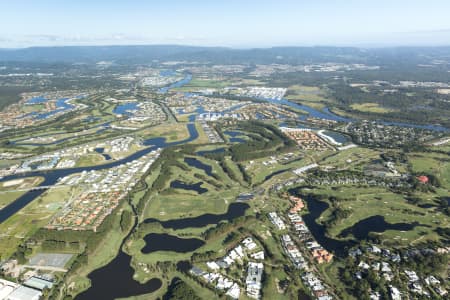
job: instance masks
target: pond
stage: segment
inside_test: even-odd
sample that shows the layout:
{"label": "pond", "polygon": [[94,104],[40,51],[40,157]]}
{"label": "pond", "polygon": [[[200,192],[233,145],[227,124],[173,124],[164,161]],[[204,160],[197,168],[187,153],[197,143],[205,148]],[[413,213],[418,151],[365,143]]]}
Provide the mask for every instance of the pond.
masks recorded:
{"label": "pond", "polygon": [[216,224],[222,221],[231,221],[234,219],[245,215],[245,211],[249,208],[249,205],[245,203],[234,203],[230,204],[226,213],[222,214],[205,214],[195,217],[189,218],[177,219],[165,221],[159,221],[158,219],[150,218],[143,222],[148,223],[159,222],[164,228],[169,229],[176,229],[174,230],[189,228],[191,227],[196,228],[203,227],[212,224]]}
{"label": "pond", "polygon": [[[304,215],[303,219],[305,223],[314,237],[326,250],[331,251],[338,256],[344,256],[347,250],[358,243],[354,240],[349,239],[343,240],[330,238],[326,234],[326,228],[324,225],[317,223],[317,219],[320,218],[321,214],[329,208],[328,203],[318,200],[313,196],[310,195],[302,197],[308,206],[308,214]],[[412,223],[396,223],[392,224],[385,221],[383,216],[372,216],[358,222],[352,226],[344,230],[339,234],[339,238],[345,238],[352,234],[357,241],[366,240],[371,232],[383,232],[387,230],[392,230],[407,231],[412,230],[417,226],[424,226],[416,222]]]}
{"label": "pond", "polygon": [[[245,136],[244,135],[242,132],[236,131],[232,131],[228,130],[230,131],[224,131],[224,134],[230,137],[228,138],[231,143],[243,143],[247,141],[241,136]],[[240,135],[241,137],[239,137]]]}
{"label": "pond", "polygon": [[328,203],[321,201],[316,200],[313,196],[307,196],[303,198],[307,204],[308,209],[308,213],[302,217],[305,223],[313,236],[317,241],[320,244],[327,250],[332,252],[336,255],[341,257],[345,255],[347,249],[351,247],[357,243],[350,240],[349,241],[339,240],[331,238],[326,235],[326,229],[324,225],[317,223],[317,220],[323,212],[329,208]]}
{"label": "pond", "polygon": [[105,159],[106,160],[110,160],[113,158],[108,154],[104,153],[104,148],[95,148],[94,151],[102,155]]}
{"label": "pond", "polygon": [[195,238],[182,238],[175,236],[167,234],[161,233],[150,233],[145,236],[143,240],[147,243],[141,250],[142,253],[147,254],[158,251],[171,251],[180,253],[184,253],[191,252],[199,248],[205,244],[205,242],[199,239]]}
{"label": "pond", "polygon": [[287,169],[282,169],[274,172],[268,175],[264,178],[264,181],[266,181],[277,175],[281,174],[290,170],[289,168]]}
{"label": "pond", "polygon": [[210,154],[220,154],[225,152],[225,148],[216,148],[218,149],[208,150],[197,151],[195,154],[200,156],[204,156]]}
{"label": "pond", "polygon": [[138,103],[136,102],[128,102],[130,103],[121,104],[115,107],[113,111],[114,114],[122,115],[126,115],[130,116],[133,115],[134,112],[139,110]]}
{"label": "pond", "polygon": [[366,240],[371,232],[375,232],[380,233],[390,230],[407,231],[413,230],[416,226],[420,226],[419,222],[407,223],[390,223],[386,222],[384,216],[379,215],[375,215],[359,221],[352,226],[342,231],[339,235],[339,237],[347,237],[352,234],[357,240]]}
{"label": "pond", "polygon": [[350,138],[342,134],[332,131],[324,131],[321,133],[331,138],[338,143],[344,144],[350,141]]}
{"label": "pond", "polygon": [[189,184],[179,180],[175,180],[170,183],[170,187],[173,188],[178,189],[191,190],[195,191],[199,194],[202,194],[208,192],[208,189],[200,187],[203,183],[204,182],[200,182]]}
{"label": "pond", "polygon": [[184,157],[184,162],[188,164],[190,166],[199,169],[203,170],[208,176],[213,176],[212,171],[212,166],[206,164],[195,158],[190,157],[186,157],[185,159]]}
{"label": "pond", "polygon": [[131,262],[131,256],[127,255],[121,249],[119,253],[111,262],[105,266],[92,272],[88,276],[92,286],[87,290],[75,297],[75,300],[90,300],[95,299],[110,300],[135,296],[155,292],[162,286],[162,281],[157,278],[150,279],[146,284],[141,284],[133,279],[134,271],[130,264]]}

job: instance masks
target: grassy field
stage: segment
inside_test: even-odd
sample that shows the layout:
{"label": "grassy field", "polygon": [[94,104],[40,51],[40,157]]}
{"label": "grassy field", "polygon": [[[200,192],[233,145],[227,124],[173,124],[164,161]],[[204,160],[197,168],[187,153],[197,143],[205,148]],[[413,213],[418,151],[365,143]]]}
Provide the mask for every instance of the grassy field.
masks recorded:
{"label": "grassy field", "polygon": [[191,116],[196,114],[177,114],[176,117],[179,122],[181,122],[185,123],[189,122],[190,115]]}
{"label": "grassy field", "polygon": [[1,192],[0,195],[0,209],[1,209],[8,205],[26,193],[26,191],[16,191],[12,192]]}
{"label": "grassy field", "polygon": [[368,102],[370,103],[353,104],[349,106],[354,110],[355,110],[368,113],[386,113],[393,112],[393,110],[385,107],[380,106],[378,103],[372,103]]}
{"label": "grassy field", "polygon": [[[288,263],[281,250],[278,235],[274,236],[271,232],[272,231],[270,223],[267,219],[265,222],[252,222],[252,226],[246,229],[247,233],[239,233],[244,237],[250,235],[257,236],[263,241],[265,248],[275,255],[271,259],[266,259],[265,276],[266,276],[263,293],[267,299],[291,299],[288,294],[279,293],[277,289],[277,282],[289,278],[281,266]],[[142,254],[141,250],[145,244],[144,239],[134,239],[127,242],[126,246],[127,252],[131,254],[135,262],[141,262],[152,265],[158,262],[167,261],[178,262],[176,261],[189,259],[194,252],[182,253],[178,253],[171,251],[159,251],[148,254]],[[160,275],[153,272],[147,273],[143,271],[140,267],[137,267],[134,279],[140,282],[144,282],[156,276],[163,279],[163,287],[157,292],[149,295],[145,295],[149,298],[142,298],[145,296],[131,297],[128,299],[155,299],[164,293],[171,278],[178,276],[194,287],[200,297],[204,297],[211,296],[212,292],[208,289],[203,288],[188,277],[175,271],[166,272]],[[190,228],[179,230],[164,229],[161,227],[152,227],[149,232],[145,231],[140,232],[139,236],[144,236],[149,233],[166,233],[184,238],[202,238],[201,233],[210,226],[200,228]],[[219,255],[225,255],[226,252],[223,241],[227,234],[226,232],[209,240],[205,245],[194,251],[199,252],[213,251]],[[207,267],[202,263],[195,264],[204,269]],[[298,288],[296,284],[291,284],[291,288],[296,289]],[[248,299],[246,295],[242,295],[240,299]],[[245,265],[241,267],[245,275]]]}
{"label": "grassy field", "polygon": [[[215,187],[205,182],[202,184],[202,188],[208,189],[208,193],[200,194],[194,191],[178,189],[173,189],[169,188],[161,193],[154,195],[148,204],[145,213],[145,217],[157,218],[162,220],[166,220],[184,217],[188,217],[197,216],[206,213],[222,213],[226,211],[229,203],[233,202],[240,191],[240,186],[230,180],[224,173],[215,161],[211,161],[203,158],[197,157],[201,161],[212,166],[213,172],[219,176],[221,183],[229,186],[230,188],[222,190]],[[192,168],[187,172],[173,167],[171,171],[172,175],[167,184],[176,179],[190,183],[195,183],[202,180],[194,177],[195,173],[205,175],[203,171],[198,169]]]}
{"label": "grassy field", "polygon": [[25,113],[36,112],[42,111],[45,107],[45,105],[43,104],[36,104],[32,105],[25,105],[22,107],[22,111]]}
{"label": "grassy field", "polygon": [[156,137],[166,137],[168,142],[171,142],[185,139],[189,137],[189,133],[187,129],[186,124],[176,123],[166,124],[156,126],[139,131],[138,135],[146,139]]}
{"label": "grassy field", "polygon": [[195,126],[198,132],[199,136],[196,140],[195,140],[190,143],[201,144],[205,144],[209,142],[209,139],[205,133],[200,123],[196,122],[195,121]]}
{"label": "grassy field", "polygon": [[[163,295],[167,292],[167,289],[171,282],[172,278],[177,277],[181,279],[194,289],[197,295],[202,299],[214,299],[218,296],[213,292],[206,288],[204,288],[191,278],[183,273],[176,271],[169,271],[171,272],[157,273],[152,273],[152,276],[148,277],[151,278],[157,277],[162,280],[163,284],[160,289],[150,294],[147,294],[125,298],[120,298],[120,300],[153,300],[162,299]],[[138,270],[136,274],[136,279],[147,277],[142,271]]]}
{"label": "grassy field", "polygon": [[294,85],[289,87],[287,93],[289,94],[285,97],[289,100],[307,105],[312,107],[316,109],[322,109],[328,105],[326,104],[332,101],[330,99],[326,98],[325,93],[320,87],[310,86]]}
{"label": "grassy field", "polygon": [[[241,85],[248,86],[253,86],[264,85],[265,83],[266,82],[256,79],[241,79],[237,82]],[[234,79],[233,81],[235,81]]]}
{"label": "grassy field", "polygon": [[24,194],[27,191],[20,191],[20,190],[38,186],[39,184],[43,182],[44,178],[40,177],[28,177],[30,178],[19,179],[7,181],[0,184],[0,208],[8,204],[19,197],[19,196]]}
{"label": "grassy field", "polygon": [[436,153],[419,153],[415,152],[408,155],[408,159],[411,164],[412,170],[418,173],[423,172],[434,175],[438,177],[443,187],[450,189],[450,164],[448,161],[449,156],[444,154]]}
{"label": "grassy field", "polygon": [[[87,276],[89,273],[107,264],[117,255],[120,246],[127,233],[122,232],[120,228],[120,224],[118,221],[120,217],[121,211],[117,209],[116,218],[117,222],[113,222],[113,225],[107,237],[102,240],[94,252],[89,255],[88,264],[84,267],[79,269],[76,273],[72,273],[71,276],[66,279],[66,286],[71,286],[72,294],[77,294],[89,288],[90,282]],[[129,209],[129,206],[124,201],[123,205],[123,209]]]}
{"label": "grassy field", "polygon": [[376,150],[368,149],[369,148],[355,147],[357,148],[352,148],[342,151],[336,152],[332,155],[331,155],[320,161],[320,165],[327,165],[335,167],[341,170],[355,170],[362,171],[365,165],[375,159],[379,159],[380,152]]}
{"label": "grassy field", "polygon": [[190,193],[186,192],[172,192],[167,195],[157,195],[152,199],[150,204],[147,207],[146,216],[159,219],[164,220],[197,216],[206,213],[220,213],[225,211],[227,206],[227,201],[232,201],[237,192],[230,191],[220,195],[211,193],[208,195],[198,195],[194,192]]}
{"label": "grassy field", "polygon": [[[56,135],[48,137],[52,137],[57,141],[68,138],[75,140],[75,139],[79,139],[84,138],[90,135],[96,134],[96,133],[99,129],[98,127],[94,127],[92,128],[74,132],[57,131],[55,130],[50,132],[44,131],[39,133],[41,133],[46,135],[48,134],[53,133]],[[41,142],[37,141],[30,141],[25,140],[17,142],[19,146],[21,142],[22,143],[25,143],[30,142],[39,144]],[[32,136],[26,135],[28,136],[18,136],[14,139],[16,140],[20,140],[24,138],[24,137],[34,138],[34,136]],[[54,142],[49,140],[50,141],[46,141],[42,142],[43,146],[44,144]],[[38,146],[33,146],[36,147]]]}
{"label": "grassy field", "polygon": [[[410,231],[401,231],[389,230],[379,234],[380,238],[384,240],[395,240],[401,244],[406,245],[428,240],[436,240],[439,238],[434,230],[438,225],[442,227],[449,226],[449,221],[447,217],[441,213],[430,210],[426,210],[415,205],[408,203],[402,195],[391,192],[384,188],[375,188],[348,186],[336,188],[328,187],[315,188],[313,191],[314,194],[338,197],[344,200],[339,202],[339,207],[351,211],[351,215],[342,220],[328,229],[328,234],[336,239],[341,231],[370,216],[380,215],[385,217],[386,222],[391,223],[407,223],[418,222],[429,227],[419,226]],[[321,216],[318,221],[321,222],[325,221],[330,217],[331,209],[327,209]]]}
{"label": "grassy field", "polygon": [[12,192],[23,189],[27,189],[38,186],[39,185],[44,181],[44,177],[28,177],[26,178],[20,178],[12,180],[7,181],[0,183],[0,192]]}
{"label": "grassy field", "polygon": [[38,229],[46,225],[49,221],[51,216],[64,204],[61,200],[70,195],[70,188],[61,188],[53,190],[50,194],[47,192],[37,199],[33,201],[17,213],[2,223],[0,225],[0,243],[3,247],[0,247],[0,257],[3,258],[9,257],[23,240],[29,237]]}
{"label": "grassy field", "polygon": [[95,153],[92,153],[81,156],[80,159],[77,161],[76,166],[77,167],[82,167],[96,165],[103,163],[106,161],[104,157],[100,154]]}
{"label": "grassy field", "polygon": [[190,83],[179,88],[174,88],[173,91],[186,92],[192,92],[208,88],[223,88],[232,84],[231,82],[227,81],[221,81],[205,79],[194,78]]}
{"label": "grassy field", "polygon": [[[317,162],[322,161],[323,158],[333,154],[340,155],[340,152],[326,151],[319,152],[315,151],[301,151],[300,150],[293,152],[293,153],[302,159],[295,159],[290,162],[284,163],[279,162],[265,166],[262,162],[268,162],[269,158],[264,158],[252,160],[252,163],[248,162],[245,163],[245,166],[250,175],[252,176],[254,184],[259,184],[263,182],[266,176],[270,175],[275,172],[282,170],[292,170]],[[278,179],[283,178],[281,175],[273,176]],[[328,160],[324,160],[325,164]],[[347,155],[351,155],[349,152]],[[345,151],[341,153],[345,153]]]}

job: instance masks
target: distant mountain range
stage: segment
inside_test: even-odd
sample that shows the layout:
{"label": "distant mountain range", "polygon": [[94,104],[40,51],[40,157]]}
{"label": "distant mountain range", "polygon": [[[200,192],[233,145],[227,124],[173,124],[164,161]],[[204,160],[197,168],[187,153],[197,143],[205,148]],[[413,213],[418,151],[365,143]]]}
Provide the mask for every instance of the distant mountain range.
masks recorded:
{"label": "distant mountain range", "polygon": [[223,64],[244,63],[249,64],[256,63],[289,63],[296,64],[330,62],[373,63],[401,59],[401,61],[413,61],[418,63],[425,62],[431,57],[450,60],[450,47],[418,47],[374,48],[370,49],[349,47],[286,47],[243,49],[237,49],[218,47],[203,47],[168,45],[150,45],[148,46],[77,46],[55,47],[36,47],[17,49],[0,49],[0,62],[12,61],[23,62],[37,62],[92,63],[102,61],[113,61],[117,63],[149,63],[156,60],[161,61],[187,61],[206,62]]}

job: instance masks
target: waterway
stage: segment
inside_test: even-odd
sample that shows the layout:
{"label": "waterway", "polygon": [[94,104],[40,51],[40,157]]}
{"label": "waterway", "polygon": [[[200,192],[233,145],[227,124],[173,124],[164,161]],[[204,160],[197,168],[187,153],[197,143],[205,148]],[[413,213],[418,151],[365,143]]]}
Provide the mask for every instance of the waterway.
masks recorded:
{"label": "waterway", "polygon": [[[304,120],[308,117],[312,117],[321,119],[347,123],[358,121],[358,120],[350,118],[339,116],[330,111],[330,110],[327,106],[320,111],[308,106],[299,104],[289,101],[285,99],[278,100],[274,99],[263,99],[271,103],[281,105],[286,105],[295,109],[301,110],[307,112],[309,115],[303,115],[299,117],[300,120]],[[407,123],[399,122],[394,122],[381,120],[377,120],[380,124],[388,125],[413,128],[424,129],[435,131],[450,131],[448,128],[438,125],[423,125]]]}
{"label": "waterway", "polygon": [[[109,300],[134,296],[151,293],[159,289],[162,285],[161,279],[153,278],[143,285],[133,279],[134,272],[131,266],[131,257],[122,250],[122,246],[137,226],[137,221],[136,219],[133,228],[127,236],[123,240],[118,254],[109,264],[90,273],[88,277],[91,281],[91,287],[87,290],[76,297],[75,300],[81,300],[102,299]],[[233,219],[244,215],[249,206],[243,203],[233,203],[229,207],[227,212],[219,215],[207,214],[198,217],[167,221],[159,221],[155,219],[146,219],[145,223],[160,222],[164,228],[170,228],[179,229],[193,227],[203,227],[209,224],[216,224],[221,221]],[[201,239],[184,239],[164,234],[157,234],[151,233],[145,237],[146,245],[142,250],[143,253],[149,253],[157,251],[191,252],[205,244]],[[176,267],[181,271],[187,271],[191,267],[189,262],[180,262]]]}
{"label": "waterway", "polygon": [[192,75],[190,74],[186,74],[185,78],[180,81],[176,82],[165,87],[160,88],[158,91],[163,94],[168,92],[170,89],[177,88],[181,87],[189,83],[192,79]]}
{"label": "waterway", "polygon": [[54,111],[47,114],[47,115],[39,117],[40,118],[46,118],[60,112],[74,109],[76,107],[68,102],[71,99],[67,98],[57,99],[56,104],[57,110]]}
{"label": "waterway", "polygon": [[[308,106],[292,102],[286,99],[277,99],[263,98],[259,100],[264,100],[271,103],[278,105],[285,105],[295,109],[301,110],[307,113],[307,115],[303,115],[299,117],[300,120],[304,120],[308,117],[312,117],[327,120],[329,120],[346,123],[358,121],[354,119],[336,115],[327,107],[323,108],[322,110],[318,110]],[[450,131],[448,128],[438,125],[423,125],[406,123],[398,122],[393,122],[381,120],[378,120],[379,123],[386,125],[393,125],[403,127],[407,127],[424,129],[436,131]],[[187,74],[184,79],[168,86],[159,89],[159,93],[167,93],[171,89],[175,88],[180,87],[187,84],[192,80],[192,74]],[[191,116],[193,121],[195,118],[195,116]],[[235,106],[233,110],[239,107],[240,106]]]}
{"label": "waterway", "polygon": [[179,238],[179,237],[163,233],[150,233],[145,236],[143,240],[147,243],[141,250],[142,253],[147,254],[154,252],[161,251],[171,251],[179,253],[184,253],[191,252],[199,248],[205,244],[205,242],[199,239],[195,238]]}
{"label": "waterway", "polygon": [[[75,173],[79,173],[85,171],[109,169],[137,159],[145,155],[158,148],[165,148],[190,142],[198,138],[198,133],[194,124],[188,123],[187,128],[190,136],[184,140],[175,142],[167,143],[165,138],[159,137],[145,140],[143,144],[148,147],[137,152],[123,159],[100,165],[95,166],[71,168],[69,169],[60,169],[54,170],[29,172],[7,176],[1,179],[0,182],[21,178],[41,176],[45,179],[41,184],[41,186],[48,186],[53,185],[57,182],[59,178],[67,176]],[[16,200],[0,210],[0,224],[13,215],[32,201],[46,190],[29,191]]]}

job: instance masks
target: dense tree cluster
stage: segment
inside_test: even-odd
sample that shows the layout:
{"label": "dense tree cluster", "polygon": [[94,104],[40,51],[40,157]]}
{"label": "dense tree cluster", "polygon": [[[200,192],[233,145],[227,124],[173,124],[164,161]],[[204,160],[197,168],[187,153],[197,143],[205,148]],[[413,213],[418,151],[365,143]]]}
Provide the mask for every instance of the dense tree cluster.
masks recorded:
{"label": "dense tree cluster", "polygon": [[172,281],[168,288],[168,292],[163,296],[163,300],[200,300],[201,298],[197,296],[197,295],[192,287],[191,287],[179,278],[175,277]]}
{"label": "dense tree cluster", "polygon": [[250,139],[245,142],[235,144],[229,147],[229,151],[234,161],[239,162],[274,155],[292,150],[296,145],[293,141],[285,136],[279,129],[274,126],[256,121],[249,121],[251,122],[240,123],[239,129],[247,132]]}
{"label": "dense tree cluster", "polygon": [[221,235],[222,235],[231,231],[238,227],[244,226],[252,220],[256,220],[254,216],[243,216],[234,219],[230,222],[221,222],[213,227],[210,228],[205,231],[202,235],[205,240],[209,240]]}
{"label": "dense tree cluster", "polygon": [[122,232],[127,232],[133,222],[133,215],[131,211],[127,210],[123,210],[122,215],[121,213],[120,225]]}

